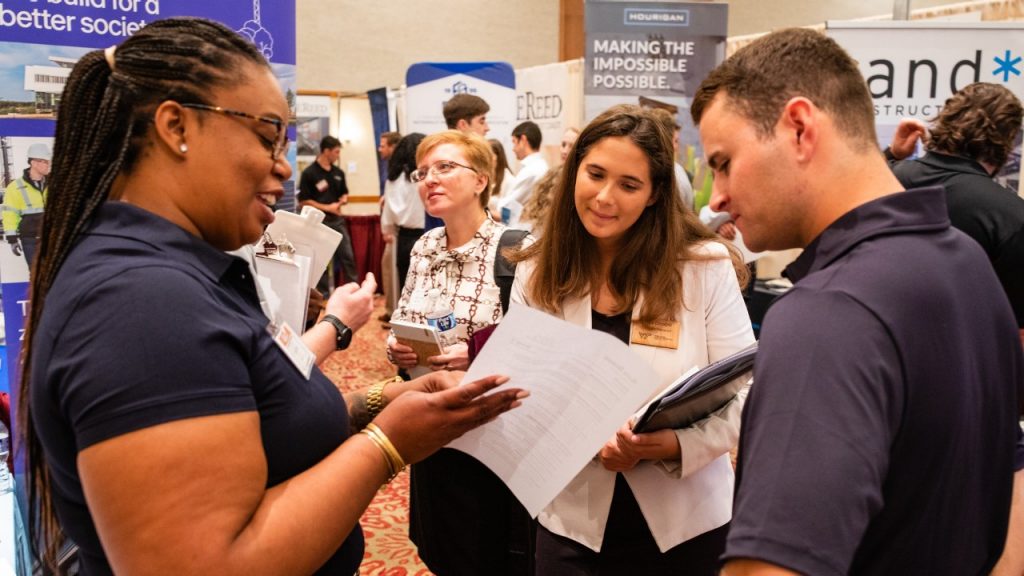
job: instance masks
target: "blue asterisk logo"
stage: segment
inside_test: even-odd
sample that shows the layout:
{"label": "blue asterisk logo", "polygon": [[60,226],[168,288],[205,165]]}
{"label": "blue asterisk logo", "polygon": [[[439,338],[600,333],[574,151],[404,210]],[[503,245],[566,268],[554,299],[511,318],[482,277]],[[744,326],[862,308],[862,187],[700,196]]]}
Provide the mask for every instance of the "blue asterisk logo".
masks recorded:
{"label": "blue asterisk logo", "polygon": [[1012,54],[1010,50],[1006,50],[1004,59],[997,56],[993,59],[999,66],[993,71],[993,75],[1003,74],[1003,83],[1008,82],[1011,73],[1016,76],[1020,76],[1021,72],[1018,67],[1022,60],[1022,57],[1018,57],[1011,59]]}

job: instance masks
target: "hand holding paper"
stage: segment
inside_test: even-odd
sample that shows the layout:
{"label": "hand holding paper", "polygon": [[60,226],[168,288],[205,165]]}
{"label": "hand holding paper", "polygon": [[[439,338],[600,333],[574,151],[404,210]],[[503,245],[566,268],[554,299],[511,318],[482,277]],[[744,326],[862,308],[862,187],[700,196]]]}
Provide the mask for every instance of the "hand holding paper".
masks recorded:
{"label": "hand holding paper", "polygon": [[509,311],[467,373],[466,381],[491,373],[509,374],[512,385],[529,390],[532,401],[491,423],[466,434],[449,445],[477,458],[504,481],[532,516],[536,516],[598,452],[632,414],[658,386],[658,378],[649,365],[611,335],[577,326],[513,302]]}
{"label": "hand holding paper", "polygon": [[[598,455],[603,466],[608,470],[618,472],[622,472],[634,468],[639,462],[640,458],[627,452],[624,447],[619,441],[619,433],[617,432],[615,436],[605,444]],[[623,427],[628,430],[628,425]]]}
{"label": "hand holding paper", "polygon": [[445,389],[446,375],[425,375],[424,389],[434,388],[440,391],[429,393],[411,390],[395,397],[374,420],[391,440],[406,463],[418,462],[445,444],[463,433],[495,418],[504,412],[520,406],[522,400],[529,395],[522,390],[506,386],[507,378],[493,375],[473,380],[458,387]]}

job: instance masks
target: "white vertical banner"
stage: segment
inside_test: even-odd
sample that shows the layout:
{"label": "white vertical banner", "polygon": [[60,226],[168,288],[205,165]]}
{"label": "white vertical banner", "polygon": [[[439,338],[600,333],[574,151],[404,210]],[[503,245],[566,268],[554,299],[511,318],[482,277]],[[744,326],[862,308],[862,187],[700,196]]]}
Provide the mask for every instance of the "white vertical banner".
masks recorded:
{"label": "white vertical banner", "polygon": [[550,165],[555,166],[561,163],[559,154],[561,138],[568,127],[582,128],[583,113],[581,59],[538,66],[516,70],[516,89],[517,109],[516,122],[533,121],[539,126],[542,134],[541,150]]}
{"label": "white vertical banner", "polygon": [[[953,93],[974,82],[988,82],[1004,85],[1020,98],[1024,97],[1024,23],[980,22],[883,21],[879,22],[827,22],[827,33],[849,52],[858,63],[873,98],[879,142],[882,147],[888,145],[901,118],[916,118],[927,123],[940,112],[944,103]],[[1005,185],[1019,192],[1021,175],[1021,147],[1019,143],[998,178]]]}

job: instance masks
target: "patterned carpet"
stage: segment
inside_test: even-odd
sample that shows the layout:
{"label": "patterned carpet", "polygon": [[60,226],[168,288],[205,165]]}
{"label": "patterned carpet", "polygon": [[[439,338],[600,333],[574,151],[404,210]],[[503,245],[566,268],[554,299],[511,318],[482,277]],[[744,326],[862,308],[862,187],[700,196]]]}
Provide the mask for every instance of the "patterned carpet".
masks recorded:
{"label": "patterned carpet", "polygon": [[[408,540],[408,525],[409,481],[407,471],[379,492],[361,520],[366,540],[366,550],[359,574],[363,576],[431,576],[431,572],[424,565],[416,553],[416,547]],[[394,368],[387,362],[384,351],[387,332],[376,319],[383,311],[382,301],[378,301],[378,306],[369,322],[355,334],[348,350],[334,354],[326,360],[322,368],[325,373],[340,389],[347,391],[362,388],[394,374]]]}

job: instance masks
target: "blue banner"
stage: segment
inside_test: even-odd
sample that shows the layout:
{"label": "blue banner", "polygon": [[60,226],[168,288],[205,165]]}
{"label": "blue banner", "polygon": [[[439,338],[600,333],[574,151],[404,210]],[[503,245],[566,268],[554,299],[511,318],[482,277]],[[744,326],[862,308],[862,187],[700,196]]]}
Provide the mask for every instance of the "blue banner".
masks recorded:
{"label": "blue banner", "polygon": [[0,36],[7,42],[82,47],[93,49],[117,44],[149,22],[175,16],[198,16],[222,22],[251,39],[272,62],[295,64],[295,1],[225,0],[208,1],[196,0],[47,0],[5,0],[0,3]]}
{"label": "blue banner", "polygon": [[407,71],[406,78],[406,83],[409,87],[460,74],[509,88],[515,88],[515,74],[513,68],[506,62],[461,62],[459,63],[420,63],[412,65]]}
{"label": "blue banner", "polygon": [[13,383],[19,381],[18,360],[22,345],[23,329],[28,303],[28,283],[24,282],[4,283],[2,298],[5,323],[6,356],[0,360],[5,365],[1,371],[4,379],[0,384],[0,392],[10,392]]}
{"label": "blue banner", "polygon": [[[269,61],[290,106],[295,109],[295,0],[0,0],[0,108],[0,193],[15,185],[30,165],[29,153],[52,150],[56,111],[65,85],[75,62],[89,51],[121,43],[131,34],[153,21],[178,16],[195,16],[220,21],[254,43]],[[0,391],[10,391],[12,412],[17,403],[19,357],[28,302],[28,267],[25,255],[29,243],[18,237],[17,230],[7,230],[0,244],[0,297],[4,316],[5,356],[0,361]],[[294,182],[285,184],[287,198],[294,198]],[[23,462],[16,460],[17,477],[20,483]],[[295,166],[295,151],[293,146],[288,153],[288,160]],[[30,573],[30,568],[19,564],[18,573]],[[294,125],[288,131],[290,138],[295,136]],[[18,497],[24,502],[21,483]]]}

